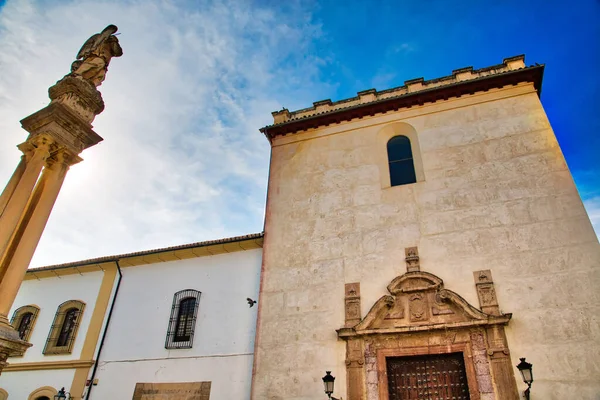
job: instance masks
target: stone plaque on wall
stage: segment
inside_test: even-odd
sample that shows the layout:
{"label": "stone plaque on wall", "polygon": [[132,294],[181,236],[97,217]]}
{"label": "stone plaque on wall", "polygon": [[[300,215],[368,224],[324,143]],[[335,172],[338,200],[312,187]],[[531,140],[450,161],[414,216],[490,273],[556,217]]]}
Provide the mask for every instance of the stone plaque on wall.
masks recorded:
{"label": "stone plaque on wall", "polygon": [[210,394],[211,382],[181,382],[179,383],[137,383],[135,389],[133,400],[209,400]]}

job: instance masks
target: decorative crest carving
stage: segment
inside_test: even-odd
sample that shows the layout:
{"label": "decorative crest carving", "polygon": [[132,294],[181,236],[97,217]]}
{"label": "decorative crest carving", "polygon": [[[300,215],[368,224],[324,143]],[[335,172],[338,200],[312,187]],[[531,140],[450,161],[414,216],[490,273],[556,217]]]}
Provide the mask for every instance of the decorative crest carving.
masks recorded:
{"label": "decorative crest carving", "polygon": [[408,272],[394,279],[388,286],[389,295],[382,296],[373,306],[367,315],[358,323],[352,326],[346,324],[344,328],[338,330],[338,334],[342,339],[374,333],[395,333],[425,331],[473,326],[487,326],[507,324],[512,314],[498,314],[494,315],[483,312],[469,304],[466,300],[454,292],[444,288],[442,279],[434,275],[423,271]]}

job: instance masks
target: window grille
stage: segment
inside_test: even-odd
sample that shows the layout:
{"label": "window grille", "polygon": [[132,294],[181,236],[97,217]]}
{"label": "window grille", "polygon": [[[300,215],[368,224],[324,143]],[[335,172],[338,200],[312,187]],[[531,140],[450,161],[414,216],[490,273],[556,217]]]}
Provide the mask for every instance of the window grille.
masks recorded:
{"label": "window grille", "polygon": [[192,348],[198,308],[201,292],[192,289],[188,289],[175,293],[168,328],[165,344],[165,348],[170,349]]}
{"label": "window grille", "polygon": [[388,157],[390,176],[390,182],[391,186],[395,186],[413,183],[416,183],[416,177],[412,152],[411,145],[409,138],[405,136],[395,136],[388,141],[387,146]]}
{"label": "window grille", "polygon": [[43,354],[69,354],[72,350],[85,306],[83,302],[71,300],[60,305],[55,316],[44,350]]}
{"label": "window grille", "polygon": [[20,338],[23,340],[28,340],[39,312],[39,307],[32,305],[27,305],[16,309],[11,320],[11,324],[19,333]]}
{"label": "window grille", "polygon": [[64,318],[56,344],[59,347],[66,346],[68,342],[73,335],[72,335],[79,312],[79,309],[73,308],[67,311]]}
{"label": "window grille", "polygon": [[17,330],[21,339],[24,340],[26,334],[30,329],[33,318],[33,313],[29,312],[28,312],[26,313],[25,313],[21,316]]}
{"label": "window grille", "polygon": [[[23,306],[15,310],[12,317],[11,321],[11,325],[19,332],[19,337],[23,340],[28,341],[30,337],[38,315],[40,309],[34,305],[26,305],[28,306]],[[23,354],[17,354],[18,356]]]}

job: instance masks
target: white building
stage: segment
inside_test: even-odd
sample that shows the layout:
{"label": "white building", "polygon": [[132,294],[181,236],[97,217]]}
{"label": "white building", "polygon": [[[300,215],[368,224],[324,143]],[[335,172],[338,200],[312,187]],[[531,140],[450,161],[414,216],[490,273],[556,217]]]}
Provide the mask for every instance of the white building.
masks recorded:
{"label": "white building", "polygon": [[[251,381],[257,306],[248,301],[258,299],[261,262],[262,233],[245,236],[78,262],[30,270],[11,311],[15,318],[12,322],[17,328],[21,325],[33,346],[21,357],[13,358],[0,379],[0,387],[10,399],[44,400],[53,397],[63,386],[76,399],[119,399],[132,398],[135,391],[151,390],[146,383],[159,390],[169,390],[169,385],[177,384],[178,392],[200,393],[201,398],[243,399],[249,397]],[[29,324],[19,324],[19,319],[30,312]],[[190,385],[182,389],[183,382]]]}

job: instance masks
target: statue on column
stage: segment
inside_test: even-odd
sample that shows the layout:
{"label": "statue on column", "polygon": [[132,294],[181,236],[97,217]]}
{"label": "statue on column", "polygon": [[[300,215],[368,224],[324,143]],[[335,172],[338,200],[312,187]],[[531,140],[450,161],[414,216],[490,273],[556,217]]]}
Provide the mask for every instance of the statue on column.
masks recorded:
{"label": "statue on column", "polygon": [[123,51],[115,34],[118,27],[110,25],[101,32],[90,37],[85,43],[77,55],[77,60],[72,63],[70,72],[49,89],[50,104],[20,121],[22,126],[28,133],[28,137],[18,148],[28,154],[33,149],[34,157],[23,157],[9,183],[0,195],[0,372],[8,365],[7,358],[13,355],[22,355],[31,344],[21,339],[18,332],[10,324],[8,317],[36,247],[41,237],[70,165],[82,161],[78,154],[103,140],[93,129],[92,123],[95,117],[103,111],[104,103],[101,94],[97,89],[104,80],[111,58],[123,56]]}
{"label": "statue on column", "polygon": [[98,87],[104,81],[108,66],[112,57],[119,57],[123,55],[123,51],[115,34],[118,29],[116,25],[109,25],[103,31],[92,36],[86,41],[80,50],[77,55],[77,60],[72,63],[71,68],[71,76],[80,77]]}

